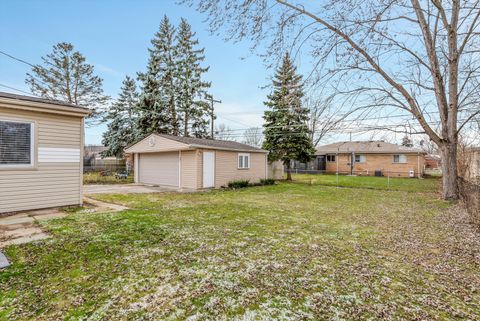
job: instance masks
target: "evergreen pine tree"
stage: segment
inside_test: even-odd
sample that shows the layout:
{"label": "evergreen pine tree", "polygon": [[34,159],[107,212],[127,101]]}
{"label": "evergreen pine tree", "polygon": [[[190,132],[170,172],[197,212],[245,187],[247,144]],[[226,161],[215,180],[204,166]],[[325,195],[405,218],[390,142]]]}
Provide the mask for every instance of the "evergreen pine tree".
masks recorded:
{"label": "evergreen pine tree", "polygon": [[177,73],[176,56],[175,58],[176,53],[174,41],[175,35],[175,29],[170,22],[167,16],[165,15],[160,24],[159,30],[151,41],[153,46],[152,53],[157,57],[159,66],[159,72],[158,77],[159,85],[161,89],[162,101],[168,110],[169,114],[169,121],[171,128],[171,134],[175,135],[179,135],[179,121],[177,115],[177,105],[176,107],[178,91],[175,82],[175,77]]}
{"label": "evergreen pine tree", "polygon": [[156,54],[150,49],[150,55],[146,73],[138,73],[138,78],[141,82],[141,94],[140,94],[137,106],[137,111],[138,117],[136,123],[136,134],[140,138],[152,133],[171,133],[170,116],[168,109],[165,104],[163,98],[159,78],[159,72],[160,68],[159,64],[159,60]]}
{"label": "evergreen pine tree", "polygon": [[291,180],[291,175],[289,170],[291,165],[291,161],[296,160],[302,162],[307,162],[311,160],[315,152],[307,124],[309,117],[309,112],[307,108],[302,107],[303,88],[301,82],[302,77],[296,73],[296,69],[291,60],[288,54],[286,54],[281,65],[277,69],[273,81],[273,92],[267,96],[268,100],[265,105],[271,109],[264,112],[264,132],[265,136],[263,148],[270,151],[269,156],[270,161],[282,160],[287,168],[287,180]]}
{"label": "evergreen pine tree", "polygon": [[401,145],[404,146],[409,147],[413,147],[413,143],[411,139],[406,135],[402,138],[402,142]]}
{"label": "evergreen pine tree", "polygon": [[25,81],[30,87],[32,93],[36,95],[51,99],[60,100],[69,103],[90,108],[91,112],[87,120],[88,123],[92,123],[101,118],[105,104],[109,101],[109,97],[104,94],[103,89],[103,79],[95,75],[93,65],[87,63],[85,58],[80,52],[76,51],[73,45],[64,41],[53,46],[53,51],[42,58],[44,64],[32,66],[32,73],[27,73],[27,77]]}
{"label": "evergreen pine tree", "polygon": [[202,80],[203,73],[207,72],[209,67],[204,68],[200,65],[204,60],[204,49],[197,49],[199,42],[195,38],[195,34],[186,20],[182,19],[178,28],[176,48],[177,68],[176,83],[179,94],[177,108],[178,116],[182,123],[183,136],[207,137],[209,120],[210,108],[209,104],[205,100],[205,96],[211,84]]}
{"label": "evergreen pine tree", "polygon": [[103,135],[102,144],[108,148],[107,150],[102,153],[102,156],[111,156],[122,157],[125,148],[136,140],[135,129],[135,111],[138,100],[138,94],[136,88],[135,80],[127,76],[123,82],[123,85],[119,97],[112,105],[105,116],[104,121],[109,121],[107,130]]}

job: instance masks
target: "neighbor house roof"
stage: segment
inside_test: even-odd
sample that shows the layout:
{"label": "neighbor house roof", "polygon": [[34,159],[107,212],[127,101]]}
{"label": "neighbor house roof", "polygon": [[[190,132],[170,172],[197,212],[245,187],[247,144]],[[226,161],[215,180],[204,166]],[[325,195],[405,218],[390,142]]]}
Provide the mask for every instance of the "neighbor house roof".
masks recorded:
{"label": "neighbor house roof", "polygon": [[[153,152],[157,149],[152,146],[142,147],[142,142],[150,140],[152,136],[155,136],[182,144],[175,147],[169,147],[170,150],[191,149],[200,148],[222,150],[252,152],[258,152],[267,153],[268,151],[245,144],[232,141],[205,139],[190,137],[186,137],[161,134],[151,134],[135,144],[125,149],[125,153]],[[158,149],[163,149],[160,145]]]}
{"label": "neighbor house roof", "polygon": [[318,147],[316,154],[339,153],[363,153],[367,154],[372,153],[382,154],[387,153],[387,154],[396,153],[426,153],[419,149],[393,144],[382,141],[348,141],[346,142],[339,142]]}
{"label": "neighbor house roof", "polygon": [[88,108],[82,107],[72,104],[67,103],[62,101],[43,98],[34,97],[30,96],[13,94],[4,92],[0,92],[0,106],[2,107],[22,109],[29,110],[41,110],[46,112],[55,113],[72,113],[86,115],[90,114],[91,112]]}

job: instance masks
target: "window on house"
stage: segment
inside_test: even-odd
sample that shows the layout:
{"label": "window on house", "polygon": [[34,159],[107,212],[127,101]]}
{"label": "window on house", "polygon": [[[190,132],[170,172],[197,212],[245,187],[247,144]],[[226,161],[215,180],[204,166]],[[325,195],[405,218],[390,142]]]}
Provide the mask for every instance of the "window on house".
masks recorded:
{"label": "window on house", "polygon": [[365,155],[355,154],[355,163],[362,163],[366,162],[366,157]]}
{"label": "window on house", "polygon": [[327,162],[335,162],[336,160],[336,155],[327,155],[326,158]]}
{"label": "window on house", "polygon": [[25,122],[0,121],[0,166],[29,166],[33,165],[33,123]]}
{"label": "window on house", "polygon": [[397,154],[399,155],[393,155],[393,163],[407,163],[407,160],[406,155],[402,154]]}
{"label": "window on house", "polygon": [[241,169],[246,169],[250,168],[250,154],[246,153],[239,153],[238,156],[238,168]]}

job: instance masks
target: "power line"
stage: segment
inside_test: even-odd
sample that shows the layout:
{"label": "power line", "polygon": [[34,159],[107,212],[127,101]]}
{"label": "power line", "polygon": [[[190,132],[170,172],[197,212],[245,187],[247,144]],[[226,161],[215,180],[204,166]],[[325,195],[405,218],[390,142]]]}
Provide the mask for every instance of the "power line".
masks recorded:
{"label": "power line", "polygon": [[[1,54],[14,60],[22,63],[32,67],[33,68],[37,67],[33,64],[22,59],[16,57],[1,50],[0,49],[0,54]],[[47,86],[49,86],[49,84],[40,79],[36,78],[36,80]],[[46,61],[46,63],[47,63],[53,66],[52,64]],[[31,94],[30,92],[29,94]]]}
{"label": "power line", "polygon": [[29,95],[38,97],[40,96],[37,96],[29,92],[24,91],[10,86],[6,85],[0,83],[0,86],[3,87],[13,90]]}
{"label": "power line", "polygon": [[5,52],[1,50],[0,49],[0,54],[1,54],[10,58],[19,62],[23,63],[32,67],[35,67],[35,65],[28,62],[22,59],[16,57]]}

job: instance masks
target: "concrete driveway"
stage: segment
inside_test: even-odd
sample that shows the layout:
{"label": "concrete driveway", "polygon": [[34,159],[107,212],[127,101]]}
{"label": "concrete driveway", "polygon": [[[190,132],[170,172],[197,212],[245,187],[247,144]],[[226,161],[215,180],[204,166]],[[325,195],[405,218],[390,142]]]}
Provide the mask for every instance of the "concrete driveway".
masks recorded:
{"label": "concrete driveway", "polygon": [[161,186],[150,186],[138,184],[114,184],[110,185],[84,185],[84,195],[103,194],[118,194],[141,193],[153,193],[173,191],[182,192],[189,192],[190,190],[183,189],[179,189],[175,187]]}

